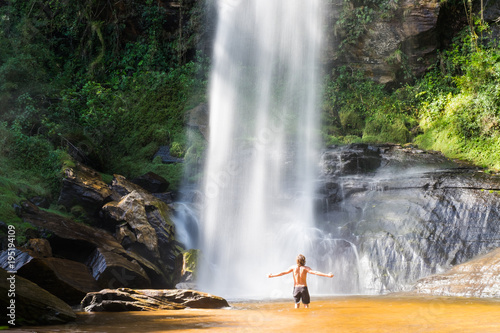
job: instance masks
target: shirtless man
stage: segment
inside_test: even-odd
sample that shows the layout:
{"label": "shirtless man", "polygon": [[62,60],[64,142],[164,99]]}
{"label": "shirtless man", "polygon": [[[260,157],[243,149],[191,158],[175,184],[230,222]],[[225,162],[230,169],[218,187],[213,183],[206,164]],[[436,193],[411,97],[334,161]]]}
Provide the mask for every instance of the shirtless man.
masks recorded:
{"label": "shirtless man", "polygon": [[331,273],[326,274],[317,271],[313,271],[309,266],[305,266],[305,257],[300,253],[297,257],[297,266],[292,266],[286,271],[280,273],[267,275],[269,278],[276,277],[288,274],[293,272],[294,285],[294,289],[293,296],[295,300],[295,308],[299,308],[301,299],[303,304],[305,308],[309,307],[310,300],[310,296],[308,291],[306,279],[308,273],[320,276],[333,278],[331,277],[335,276]]}

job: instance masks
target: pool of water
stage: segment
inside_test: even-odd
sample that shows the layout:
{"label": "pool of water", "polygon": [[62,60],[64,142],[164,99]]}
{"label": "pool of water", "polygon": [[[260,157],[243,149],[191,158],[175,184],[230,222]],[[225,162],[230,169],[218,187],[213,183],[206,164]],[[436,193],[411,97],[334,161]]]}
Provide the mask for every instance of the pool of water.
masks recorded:
{"label": "pool of water", "polygon": [[78,313],[76,322],[67,325],[38,327],[26,327],[12,330],[20,332],[120,332],[193,332],[202,329],[212,332],[385,332],[500,332],[500,300],[491,300],[460,298],[389,296],[351,296],[341,297],[314,298],[309,309],[295,309],[292,301],[255,301],[231,303],[231,308],[226,309],[208,310],[193,309],[147,312],[93,313]]}

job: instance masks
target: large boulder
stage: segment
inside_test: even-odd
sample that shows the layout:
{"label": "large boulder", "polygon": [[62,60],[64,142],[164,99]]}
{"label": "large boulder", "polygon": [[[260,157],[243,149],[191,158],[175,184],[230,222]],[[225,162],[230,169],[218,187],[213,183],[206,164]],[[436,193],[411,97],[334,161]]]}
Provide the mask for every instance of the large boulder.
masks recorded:
{"label": "large boulder", "polygon": [[[124,248],[145,258],[154,263],[159,267],[163,267],[166,274],[170,275],[169,287],[173,287],[178,281],[178,277],[182,268],[177,259],[182,250],[175,238],[175,229],[170,217],[171,211],[167,204],[136,184],[129,181],[123,176],[115,175],[111,187],[114,193],[119,194],[119,198],[113,198],[116,200],[106,204],[101,211],[107,226],[115,225],[115,236]],[[158,288],[163,286],[153,285]]]}
{"label": "large boulder", "polygon": [[145,271],[136,261],[132,260],[132,261],[120,255],[102,248],[97,248],[86,263],[91,269],[92,275],[99,284],[101,288],[111,288],[119,286],[126,286],[134,288],[139,288],[145,286],[150,286],[151,282]]}
{"label": "large boulder", "polygon": [[500,297],[500,247],[498,249],[459,265],[455,266],[447,272],[426,277],[419,279],[413,290],[413,293],[422,294],[428,294],[436,296],[483,297]]}
{"label": "large boulder", "polygon": [[[16,271],[18,275],[30,280],[59,298],[71,305],[79,304],[85,295],[89,292],[99,290],[97,283],[90,274],[88,267],[81,263],[66,259],[40,256],[39,253],[31,250],[14,248],[7,251],[0,252],[0,267],[8,271]],[[45,242],[35,242],[39,244],[45,244]],[[9,265],[14,262],[13,268]]]}
{"label": "large boulder", "polygon": [[96,282],[89,273],[89,268],[82,263],[60,258],[33,258],[18,270],[18,275],[26,278],[35,283],[42,288],[48,291],[62,300],[71,305],[78,305],[88,292],[100,290]]}
{"label": "large boulder", "polygon": [[19,275],[28,277],[37,284],[68,303],[72,305],[79,303],[86,293],[100,289],[95,280],[93,280],[89,272],[89,268],[82,263],[60,258],[35,258],[26,265],[21,268],[18,272]]}
{"label": "large boulder", "polygon": [[64,177],[62,183],[62,187],[58,201],[58,203],[64,206],[69,210],[75,206],[81,206],[88,215],[92,217],[96,215],[104,204],[110,200],[112,192],[107,184],[103,182],[101,175],[96,171],[79,163],[74,167],[69,167],[64,170]]}
{"label": "large boulder", "polygon": [[[11,274],[0,268],[0,292],[2,296],[0,299],[0,307],[7,310],[7,315],[2,317],[2,322],[5,321],[11,326],[32,325],[48,325],[63,324],[75,320],[76,316],[71,307],[60,299],[43,289],[34,283],[14,274]],[[14,288],[15,292],[15,297],[10,297],[9,294]]]}
{"label": "large boulder", "polygon": [[83,299],[81,304],[83,309],[88,312],[111,311],[135,311],[166,310],[183,309],[187,307],[194,308],[217,308],[230,307],[225,299],[205,293],[191,290],[158,290],[154,289],[136,290],[124,288],[118,289],[107,289],[96,292],[90,293]]}
{"label": "large boulder", "polygon": [[145,201],[139,192],[134,191],[124,196],[120,201],[110,202],[103,207],[103,211],[107,218],[116,221],[117,225],[120,224],[119,241],[123,241],[121,235],[128,237],[126,245],[130,248],[135,246],[138,253],[147,252],[151,258],[159,258],[158,241],[155,230],[151,225],[148,220]]}

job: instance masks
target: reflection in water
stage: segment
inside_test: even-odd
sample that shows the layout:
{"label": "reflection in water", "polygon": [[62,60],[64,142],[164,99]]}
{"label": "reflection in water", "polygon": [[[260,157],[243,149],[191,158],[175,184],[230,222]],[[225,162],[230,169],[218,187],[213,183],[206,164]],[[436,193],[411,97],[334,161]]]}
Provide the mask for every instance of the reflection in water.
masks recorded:
{"label": "reflection in water", "polygon": [[292,301],[232,303],[232,309],[208,310],[197,310],[193,309],[150,312],[103,313],[80,313],[76,323],[66,325],[46,327],[29,327],[26,332],[133,332],[190,332],[201,329],[208,329],[212,332],[341,332],[471,332],[500,332],[500,322],[498,315],[500,308],[500,301],[458,298],[402,297],[389,296],[379,297],[352,297],[318,298],[313,295],[310,309],[294,309]]}

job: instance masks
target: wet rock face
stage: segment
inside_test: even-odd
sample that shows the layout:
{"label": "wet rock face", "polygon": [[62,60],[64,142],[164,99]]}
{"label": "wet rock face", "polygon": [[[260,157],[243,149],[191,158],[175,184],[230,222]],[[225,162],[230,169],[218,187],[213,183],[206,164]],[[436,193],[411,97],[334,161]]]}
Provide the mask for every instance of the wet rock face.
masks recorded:
{"label": "wet rock face", "polygon": [[51,244],[54,255],[86,264],[90,269],[93,276],[98,282],[101,287],[113,287],[128,286],[136,288],[143,288],[169,286],[175,283],[167,276],[175,274],[175,267],[164,265],[159,261],[152,262],[143,256],[133,251],[126,250],[111,233],[101,229],[79,223],[52,213],[42,211],[28,202],[23,202],[23,216],[24,220],[39,228],[50,235],[48,239]]}
{"label": "wet rock face", "polygon": [[[351,292],[376,293],[394,291],[409,290],[412,284],[420,278],[445,271],[454,265],[460,264],[478,255],[486,253],[500,246],[500,203],[499,199],[500,179],[494,176],[487,176],[469,167],[447,160],[440,155],[415,149],[392,146],[381,146],[371,147],[360,145],[329,150],[324,153],[321,192],[323,202],[318,211],[319,228],[335,239],[344,239],[356,247],[358,258],[357,272],[359,289],[352,283]],[[381,166],[371,170],[359,170],[355,173],[343,170],[344,161],[338,156],[352,156],[359,160],[360,151],[366,151],[370,158],[376,159],[372,151],[376,148]],[[333,160],[338,160],[338,167],[334,166]],[[345,152],[352,149],[353,153]]]}
{"label": "wet rock face", "polygon": [[[356,42],[344,47],[344,54],[338,57],[336,47],[340,42],[341,38],[348,32],[330,27],[326,33],[329,49],[325,61],[331,61],[337,66],[348,65],[352,68],[360,69],[377,82],[392,85],[402,79],[404,66],[416,76],[422,75],[430,65],[434,63],[436,58],[436,51],[439,46],[439,37],[437,29],[440,10],[440,0],[432,0],[416,1],[410,0],[402,0],[384,14],[380,11],[374,14],[372,22],[366,27],[366,31]],[[341,0],[337,0],[330,3],[329,15],[332,22],[336,22],[343,4]],[[407,59],[402,58],[403,53]]]}

